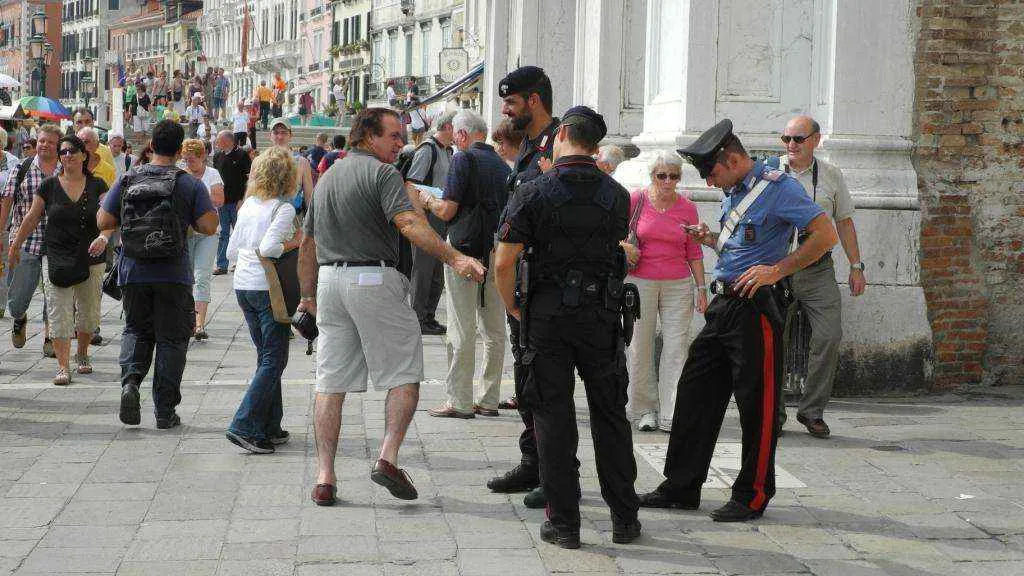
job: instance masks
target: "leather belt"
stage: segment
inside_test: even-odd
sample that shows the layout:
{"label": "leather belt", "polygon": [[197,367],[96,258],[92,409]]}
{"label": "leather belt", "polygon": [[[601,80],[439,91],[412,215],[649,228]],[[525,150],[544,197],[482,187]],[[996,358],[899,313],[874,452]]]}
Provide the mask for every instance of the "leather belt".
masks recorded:
{"label": "leather belt", "polygon": [[721,280],[716,279],[709,284],[709,288],[712,294],[730,297],[738,296],[738,293],[733,289],[732,285]]}
{"label": "leather belt", "polygon": [[392,268],[396,267],[396,263],[388,260],[364,260],[360,261],[336,261],[323,264],[324,266],[345,267],[385,267]]}

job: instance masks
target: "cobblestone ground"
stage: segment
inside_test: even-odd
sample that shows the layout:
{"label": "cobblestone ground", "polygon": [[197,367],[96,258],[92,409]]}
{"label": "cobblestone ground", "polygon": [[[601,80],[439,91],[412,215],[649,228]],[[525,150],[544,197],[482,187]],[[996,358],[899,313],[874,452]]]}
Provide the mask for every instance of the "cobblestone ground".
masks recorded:
{"label": "cobblestone ground", "polygon": [[[227,442],[222,434],[253,372],[253,349],[225,277],[216,277],[209,342],[192,345],[183,386],[182,428],[155,431],[148,391],[143,393],[143,426],[126,428],[117,421],[120,308],[106,300],[103,331],[112,342],[95,350],[96,374],[76,377],[69,388],[53,387],[54,360],[42,359],[38,302],[33,309],[27,347],[14,351],[6,335],[11,321],[0,321],[4,334],[0,347],[0,574],[127,574],[364,575],[609,574],[1024,575],[1024,423],[1021,388],[985,390],[986,396],[838,400],[828,412],[834,435],[827,441],[813,440],[795,423],[789,424],[778,453],[780,490],[763,519],[742,526],[711,523],[706,513],[723,502],[738,450],[738,420],[734,409],[727,416],[712,476],[700,512],[640,511],[646,533],[635,545],[612,545],[608,512],[599,495],[589,434],[581,430],[584,546],[580,551],[563,551],[538,540],[543,511],[525,509],[519,495],[490,494],[482,485],[517,459],[518,417],[509,411],[493,419],[441,420],[417,413],[401,457],[422,497],[412,504],[395,500],[367,478],[383,434],[383,394],[353,395],[345,405],[339,463],[341,505],[319,509],[308,499],[314,472],[311,411],[311,359],[296,340],[285,377],[285,424],[293,439],[271,456],[249,456]],[[639,491],[658,485],[666,435],[636,434]],[[425,337],[428,382],[422,388],[421,411],[439,402],[445,361],[440,337]],[[581,428],[588,427],[585,411],[578,414]]]}

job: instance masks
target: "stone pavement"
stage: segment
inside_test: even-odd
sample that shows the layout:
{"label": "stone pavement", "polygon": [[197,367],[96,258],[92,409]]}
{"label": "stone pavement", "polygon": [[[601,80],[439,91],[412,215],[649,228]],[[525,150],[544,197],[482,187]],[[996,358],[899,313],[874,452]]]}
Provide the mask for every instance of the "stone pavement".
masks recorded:
{"label": "stone pavement", "polygon": [[[720,452],[700,512],[640,511],[646,534],[635,545],[612,545],[608,512],[599,495],[585,410],[580,412],[584,531],[584,548],[568,552],[539,541],[543,512],[524,508],[521,495],[493,495],[482,487],[488,478],[507,469],[517,457],[518,417],[508,412],[492,419],[440,420],[417,414],[401,456],[422,496],[413,504],[395,500],[367,478],[383,434],[383,394],[352,395],[345,404],[339,461],[341,505],[319,509],[308,500],[314,472],[311,411],[311,359],[296,340],[285,377],[285,424],[293,439],[272,455],[247,455],[226,441],[223,432],[251,376],[254,352],[226,277],[216,277],[209,342],[192,345],[183,387],[182,428],[155,431],[148,392],[143,395],[143,426],[126,428],[117,421],[119,306],[105,300],[104,333],[114,341],[95,350],[96,373],[61,389],[50,384],[55,363],[40,356],[38,302],[33,309],[28,346],[14,351],[6,335],[11,321],[1,320],[0,357],[0,574],[374,575],[609,574],[1024,575],[1024,425],[1022,388],[984,390],[986,395],[836,401],[828,414],[834,436],[826,442],[812,439],[795,423],[789,424],[778,453],[781,489],[762,520],[740,526],[711,523],[706,513],[724,501],[739,438],[737,413],[731,409],[723,428]],[[638,491],[657,486],[667,435],[637,433]],[[428,382],[422,388],[421,411],[439,402],[445,366],[440,337],[425,337]]]}

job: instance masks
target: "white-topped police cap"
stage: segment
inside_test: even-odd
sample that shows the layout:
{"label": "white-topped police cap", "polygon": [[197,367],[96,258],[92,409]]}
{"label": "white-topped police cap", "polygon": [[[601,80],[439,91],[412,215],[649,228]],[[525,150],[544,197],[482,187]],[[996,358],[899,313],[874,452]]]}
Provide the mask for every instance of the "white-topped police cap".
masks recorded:
{"label": "white-topped police cap", "polygon": [[523,66],[511,72],[500,81],[498,87],[498,91],[499,97],[503,98],[511,94],[516,94],[529,91],[531,88],[545,83],[550,87],[550,80],[542,68],[534,66]]}
{"label": "white-topped police cap", "polygon": [[712,171],[719,152],[729,144],[735,137],[732,132],[733,125],[730,119],[723,119],[711,128],[703,132],[697,140],[685,147],[677,150],[679,154],[688,160],[698,171],[701,177],[706,179]]}

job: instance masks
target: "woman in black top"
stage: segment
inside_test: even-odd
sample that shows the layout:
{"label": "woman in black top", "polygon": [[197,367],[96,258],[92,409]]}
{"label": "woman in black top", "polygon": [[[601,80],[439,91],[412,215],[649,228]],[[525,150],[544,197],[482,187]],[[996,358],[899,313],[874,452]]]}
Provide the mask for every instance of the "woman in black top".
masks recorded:
{"label": "woman in black top", "polygon": [[64,136],[59,142],[60,168],[55,176],[45,179],[41,184],[9,250],[8,259],[12,266],[17,264],[22,244],[44,217],[44,277],[53,344],[59,367],[53,382],[57,386],[70,384],[69,354],[71,336],[77,333],[78,344],[76,358],[78,374],[92,373],[88,350],[93,332],[99,325],[101,290],[106,248],[112,231],[99,232],[96,217],[101,196],[107,192],[107,186],[102,180],[91,175],[86,167],[89,155],[82,140],[74,136]]}

